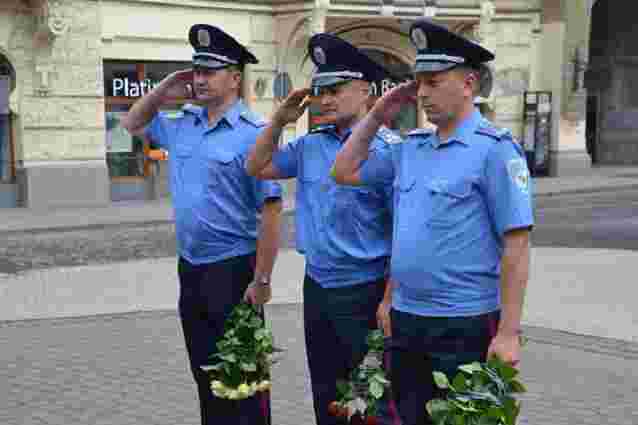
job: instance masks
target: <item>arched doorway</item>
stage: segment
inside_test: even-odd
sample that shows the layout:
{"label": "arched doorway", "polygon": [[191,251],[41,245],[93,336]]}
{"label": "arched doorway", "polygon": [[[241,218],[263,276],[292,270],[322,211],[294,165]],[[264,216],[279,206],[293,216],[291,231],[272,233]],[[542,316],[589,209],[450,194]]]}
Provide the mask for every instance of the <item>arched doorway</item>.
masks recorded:
{"label": "arched doorway", "polygon": [[[638,29],[631,14],[627,13],[618,3],[607,0],[599,0],[592,6],[589,54],[589,68],[586,79],[586,87],[588,91],[588,103],[586,136],[588,150],[593,160],[601,164],[638,164],[638,46],[634,41],[638,35]],[[613,26],[608,25],[613,21]]]}

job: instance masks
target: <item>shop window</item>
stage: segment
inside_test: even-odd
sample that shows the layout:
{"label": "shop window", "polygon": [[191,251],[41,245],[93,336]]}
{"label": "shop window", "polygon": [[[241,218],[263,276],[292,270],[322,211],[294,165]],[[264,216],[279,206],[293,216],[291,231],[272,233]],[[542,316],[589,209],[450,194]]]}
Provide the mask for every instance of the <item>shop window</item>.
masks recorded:
{"label": "shop window", "polygon": [[[144,178],[150,173],[150,164],[148,158],[148,150],[156,148],[153,141],[145,138],[130,135],[120,124],[122,119],[136,101],[149,92],[163,79],[172,72],[190,67],[191,63],[181,62],[144,62],[104,61],[106,128],[106,141],[107,163],[111,179]],[[169,110],[179,110],[183,104],[185,100],[175,102],[164,107]]]}

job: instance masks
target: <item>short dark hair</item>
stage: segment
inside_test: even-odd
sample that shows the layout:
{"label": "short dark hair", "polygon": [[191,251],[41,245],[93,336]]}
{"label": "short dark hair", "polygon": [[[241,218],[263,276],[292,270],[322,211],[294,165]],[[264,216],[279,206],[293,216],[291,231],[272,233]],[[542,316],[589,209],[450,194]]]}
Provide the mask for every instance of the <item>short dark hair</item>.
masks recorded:
{"label": "short dark hair", "polygon": [[244,71],[244,67],[246,67],[242,64],[232,64],[234,65],[230,65],[225,69],[237,71],[243,73]]}

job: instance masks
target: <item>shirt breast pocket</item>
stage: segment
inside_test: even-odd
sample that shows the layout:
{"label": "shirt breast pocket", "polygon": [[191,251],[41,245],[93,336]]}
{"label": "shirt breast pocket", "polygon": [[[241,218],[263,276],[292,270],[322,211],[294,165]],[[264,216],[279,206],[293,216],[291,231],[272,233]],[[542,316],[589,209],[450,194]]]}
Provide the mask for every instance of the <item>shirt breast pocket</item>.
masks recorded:
{"label": "shirt breast pocket", "polygon": [[413,207],[416,200],[414,199],[416,191],[415,189],[416,185],[416,179],[413,177],[407,177],[405,178],[397,177],[393,183],[393,190],[395,201],[396,207],[409,208]]}
{"label": "shirt breast pocket", "polygon": [[207,152],[205,157],[206,161],[206,167],[208,182],[208,186],[213,190],[218,189],[217,185],[226,183],[234,179],[239,179],[238,171],[239,167],[237,164],[241,162],[237,154],[226,151],[215,151],[213,152]]}
{"label": "shirt breast pocket", "polygon": [[439,182],[430,182],[426,184],[427,190],[430,192],[432,209],[430,218],[427,223],[430,227],[443,228],[451,228],[459,225],[471,215],[472,200],[474,196],[473,182],[465,180],[443,184]]}
{"label": "shirt breast pocket", "polygon": [[176,143],[174,148],[175,156],[181,160],[184,160],[189,158],[193,156],[193,146],[183,143],[178,143],[180,142]]}

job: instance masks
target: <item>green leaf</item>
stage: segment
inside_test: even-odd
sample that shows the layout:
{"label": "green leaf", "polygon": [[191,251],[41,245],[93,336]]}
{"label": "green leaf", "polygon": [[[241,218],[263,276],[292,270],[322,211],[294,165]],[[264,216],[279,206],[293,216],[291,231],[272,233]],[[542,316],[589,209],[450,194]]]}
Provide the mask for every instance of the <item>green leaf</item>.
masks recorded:
{"label": "green leaf", "polygon": [[464,391],[468,389],[468,386],[467,381],[464,375],[460,373],[456,375],[456,376],[453,380],[452,385],[456,391]]}
{"label": "green leaf", "polygon": [[384,390],[384,385],[377,381],[373,381],[370,383],[369,390],[370,393],[374,398],[379,399],[383,396]]}
{"label": "green leaf", "polygon": [[505,419],[505,413],[503,409],[498,407],[491,407],[487,410],[486,414],[491,418],[498,419]]}
{"label": "green leaf", "polygon": [[478,420],[475,425],[499,425],[500,419],[495,418],[487,415],[482,415]]}
{"label": "green leaf", "polygon": [[244,371],[249,372],[253,372],[257,371],[257,365],[254,363],[242,363],[240,366],[240,368]]}
{"label": "green leaf", "polygon": [[451,402],[451,404],[462,411],[467,412],[478,412],[478,410],[469,403],[464,403],[453,399],[449,401]]}
{"label": "green leaf", "polygon": [[438,388],[442,389],[446,389],[450,387],[450,385],[449,381],[447,377],[444,373],[436,371],[433,374],[434,381]]}
{"label": "green leaf", "polygon": [[267,335],[267,330],[263,328],[258,328],[260,329],[255,330],[254,335],[255,340],[260,341]]}
{"label": "green leaf", "polygon": [[488,401],[498,406],[501,406],[501,401],[495,395],[488,391],[481,391],[483,392],[475,391],[467,391],[459,394],[459,396],[463,396],[467,397],[472,400],[483,400]]}
{"label": "green leaf", "polygon": [[498,371],[500,376],[506,381],[510,381],[514,378],[519,374],[519,371],[511,366],[506,364],[501,365],[501,366]]}
{"label": "green leaf", "polygon": [[384,373],[382,372],[376,372],[370,379],[380,383],[381,384],[385,385],[389,385],[390,383],[391,382],[387,379],[386,378]]}
{"label": "green leaf", "polygon": [[383,334],[381,330],[376,329],[369,332],[367,339],[368,351],[375,352],[384,352],[384,338]]}
{"label": "green leaf", "polygon": [[348,381],[338,380],[336,384],[337,392],[337,401],[344,403],[353,399],[353,394],[352,385]]}
{"label": "green leaf", "polygon": [[473,363],[461,365],[459,368],[462,371],[471,375],[475,372],[481,371],[482,367],[480,363],[478,362],[473,362]]}
{"label": "green leaf", "polygon": [[516,402],[513,398],[509,397],[504,401],[504,406],[503,408],[505,416],[505,425],[515,425],[518,414],[520,410]]}
{"label": "green leaf", "polygon": [[453,409],[449,402],[441,399],[434,399],[429,401],[426,405],[426,409],[428,413],[434,422],[438,421],[442,418],[446,417],[448,413]]}
{"label": "green leaf", "polygon": [[519,381],[513,380],[509,383],[512,392],[515,393],[525,393],[527,390],[525,386],[521,383]]}
{"label": "green leaf", "polygon": [[465,416],[454,416],[454,425],[466,425],[466,421],[464,417]]}
{"label": "green leaf", "polygon": [[217,363],[219,364],[209,365],[204,365],[199,367],[205,372],[215,371],[219,371],[222,370],[222,364],[221,364]]}
{"label": "green leaf", "polygon": [[227,354],[220,354],[219,357],[223,360],[227,362],[233,363],[237,362],[237,356],[233,353],[229,353]]}

